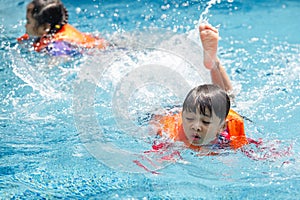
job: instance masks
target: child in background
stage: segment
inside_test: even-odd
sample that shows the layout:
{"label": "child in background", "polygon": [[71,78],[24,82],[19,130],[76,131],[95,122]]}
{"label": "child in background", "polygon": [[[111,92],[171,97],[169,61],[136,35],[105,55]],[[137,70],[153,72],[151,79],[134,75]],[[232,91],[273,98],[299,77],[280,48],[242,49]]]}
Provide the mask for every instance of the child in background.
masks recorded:
{"label": "child in background", "polygon": [[[192,89],[188,94],[183,104],[182,112],[174,113],[169,113],[165,116],[158,115],[153,118],[154,125],[158,127],[157,133],[160,135],[165,135],[174,140],[183,142],[188,147],[194,150],[199,151],[209,148],[222,148],[229,147],[227,148],[237,149],[248,143],[244,130],[243,118],[234,111],[230,109],[230,98],[228,94],[233,89],[229,78],[223,66],[221,65],[217,56],[218,40],[218,30],[210,25],[208,24],[201,24],[199,30],[204,52],[204,66],[211,71],[210,72],[213,84],[207,84],[198,86]],[[154,148],[158,147],[154,144]]]}
{"label": "child in background", "polygon": [[27,5],[26,19],[27,21],[26,26],[26,34],[17,39],[20,42],[24,40],[28,40],[30,36],[37,37],[33,44],[34,50],[38,52],[46,52],[53,56],[66,55],[73,55],[79,53],[79,48],[94,48],[105,49],[109,44],[103,39],[95,37],[86,33],[82,33],[68,23],[68,13],[62,2],[59,0],[34,0]]}

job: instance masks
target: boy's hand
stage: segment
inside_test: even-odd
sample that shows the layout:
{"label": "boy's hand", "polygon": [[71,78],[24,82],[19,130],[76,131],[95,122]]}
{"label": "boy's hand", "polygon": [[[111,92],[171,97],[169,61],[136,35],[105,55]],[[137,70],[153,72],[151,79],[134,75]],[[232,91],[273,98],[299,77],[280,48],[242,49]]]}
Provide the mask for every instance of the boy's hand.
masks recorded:
{"label": "boy's hand", "polygon": [[201,24],[199,27],[200,39],[201,39],[204,52],[204,64],[206,68],[210,70],[214,68],[215,64],[218,60],[217,55],[218,44],[219,34],[218,29],[215,28],[209,24]]}

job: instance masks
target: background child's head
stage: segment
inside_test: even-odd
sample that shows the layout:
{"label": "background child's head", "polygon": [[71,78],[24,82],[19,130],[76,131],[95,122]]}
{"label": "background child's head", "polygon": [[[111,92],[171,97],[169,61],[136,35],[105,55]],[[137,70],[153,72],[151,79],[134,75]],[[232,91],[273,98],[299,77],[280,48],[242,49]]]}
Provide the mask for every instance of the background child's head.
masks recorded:
{"label": "background child's head", "polygon": [[[60,0],[33,0],[32,2],[28,4],[27,9],[27,17],[26,15],[27,20],[26,31],[32,34],[32,35],[41,36],[38,34],[34,34],[37,33],[42,32],[43,29],[45,33],[54,33],[59,30],[62,26],[68,22],[68,15],[67,11],[64,6]],[[40,30],[38,31],[39,28],[43,28]]]}
{"label": "background child's head", "polygon": [[189,142],[194,145],[204,145],[208,144],[217,138],[217,136],[226,126],[225,120],[230,108],[230,100],[226,92],[215,85],[203,85],[196,87],[189,92],[184,102],[183,106],[182,119],[182,123],[185,135]]}

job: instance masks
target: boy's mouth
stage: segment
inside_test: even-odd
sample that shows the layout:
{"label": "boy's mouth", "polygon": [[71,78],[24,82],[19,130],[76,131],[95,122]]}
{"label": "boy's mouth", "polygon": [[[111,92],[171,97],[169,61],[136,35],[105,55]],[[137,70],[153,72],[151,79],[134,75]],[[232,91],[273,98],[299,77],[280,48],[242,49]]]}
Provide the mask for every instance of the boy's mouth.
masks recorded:
{"label": "boy's mouth", "polygon": [[201,138],[202,137],[196,134],[193,134],[193,141],[199,141]]}

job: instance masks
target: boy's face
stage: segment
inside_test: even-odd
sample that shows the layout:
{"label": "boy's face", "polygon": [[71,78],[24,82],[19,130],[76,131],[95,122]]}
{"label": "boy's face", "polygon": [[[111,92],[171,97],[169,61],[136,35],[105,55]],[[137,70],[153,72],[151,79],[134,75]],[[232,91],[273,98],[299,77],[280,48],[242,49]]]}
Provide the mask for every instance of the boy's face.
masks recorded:
{"label": "boy's face", "polygon": [[196,113],[185,110],[182,114],[182,118],[183,128],[186,136],[190,144],[198,146],[202,145],[206,145],[215,140],[218,134],[224,126],[225,120],[221,120],[218,116],[216,116],[214,112],[211,114],[209,110],[210,109],[205,108],[205,113],[201,114],[197,109]]}

